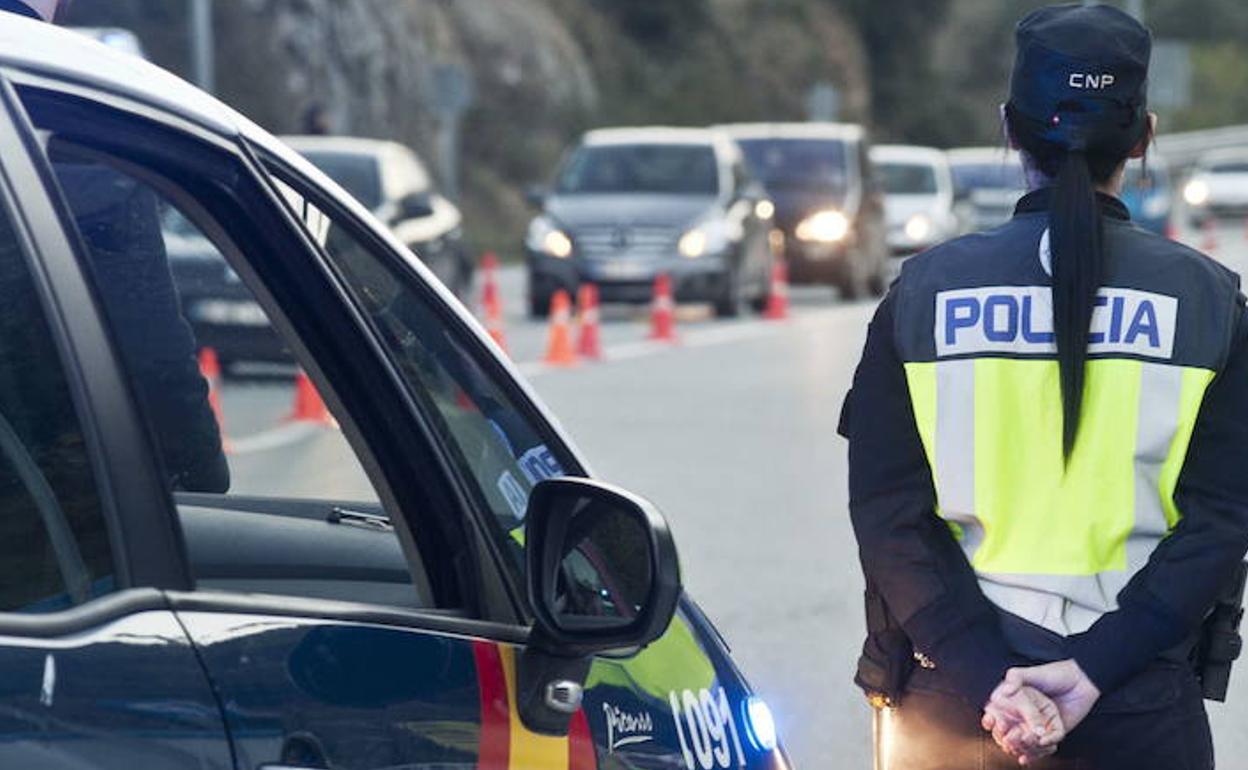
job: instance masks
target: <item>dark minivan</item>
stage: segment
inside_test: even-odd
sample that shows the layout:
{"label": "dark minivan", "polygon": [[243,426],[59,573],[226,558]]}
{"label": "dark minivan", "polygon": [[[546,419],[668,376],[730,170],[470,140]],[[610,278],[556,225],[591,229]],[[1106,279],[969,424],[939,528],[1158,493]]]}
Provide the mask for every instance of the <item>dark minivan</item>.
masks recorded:
{"label": "dark minivan", "polygon": [[826,123],[770,124],[736,124],[721,127],[735,139],[743,151],[752,174],[761,181],[775,207],[775,225],[783,234],[790,279],[794,284],[828,284],[838,287],[844,298],[883,294],[888,256],[882,192],[873,175],[867,135],[859,125]]}
{"label": "dark minivan", "polygon": [[525,246],[529,280],[529,310],[534,317],[546,315],[553,292],[561,288],[573,293],[582,282],[595,282],[604,301],[647,303],[657,275],[670,275],[677,301],[712,302],[718,316],[736,316],[746,301],[759,310],[766,300],[771,259],[771,210],[763,189],[749,177],[739,149],[726,135],[715,130],[653,127],[604,129],[588,132],[560,165],[553,188],[533,196],[543,209],[530,223]]}

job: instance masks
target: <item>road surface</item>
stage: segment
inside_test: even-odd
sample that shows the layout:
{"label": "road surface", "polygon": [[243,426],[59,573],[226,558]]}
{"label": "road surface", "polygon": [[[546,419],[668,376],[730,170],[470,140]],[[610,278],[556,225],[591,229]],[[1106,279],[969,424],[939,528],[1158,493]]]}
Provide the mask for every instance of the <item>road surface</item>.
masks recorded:
{"label": "road surface", "polygon": [[[609,309],[603,335],[616,360],[564,370],[549,370],[535,364],[542,351],[545,327],[523,319],[520,273],[508,269],[503,277],[510,351],[602,477],[650,497],[666,512],[676,533],[687,587],[723,631],[745,673],[772,706],[797,768],[870,768],[869,711],[850,681],[862,636],[861,580],[847,516],[845,444],[834,435],[840,404],[848,387],[873,304],[834,302],[828,289],[794,291],[795,318],[779,324],[750,319],[719,323],[699,309],[682,309],[681,332],[686,343],[666,350],[644,345],[645,317],[627,309]],[[265,449],[273,434],[231,436],[244,451],[233,456],[236,491],[347,497],[372,496],[364,477],[347,461],[345,445],[333,430],[313,428]],[[277,380],[226,384],[224,396],[227,425],[276,426],[290,403],[290,384]],[[1229,705],[1211,707],[1219,756],[1229,765],[1248,753],[1248,669],[1235,673]],[[1241,224],[1219,229],[1219,257],[1239,271],[1248,267],[1248,240]],[[1183,237],[1196,244],[1201,237],[1188,231]]]}

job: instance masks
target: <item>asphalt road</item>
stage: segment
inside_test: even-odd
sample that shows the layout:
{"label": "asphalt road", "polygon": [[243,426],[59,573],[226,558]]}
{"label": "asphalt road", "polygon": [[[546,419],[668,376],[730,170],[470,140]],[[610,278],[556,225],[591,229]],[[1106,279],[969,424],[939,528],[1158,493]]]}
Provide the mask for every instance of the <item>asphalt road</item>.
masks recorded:
{"label": "asphalt road", "polygon": [[[835,302],[829,289],[795,290],[793,319],[783,324],[750,319],[719,323],[699,308],[681,309],[682,345],[647,345],[644,312],[608,308],[604,329],[609,361],[562,370],[539,366],[546,328],[522,317],[522,284],[518,270],[505,270],[503,280],[509,350],[593,464],[596,474],[651,498],[667,513],[678,538],[686,586],[723,631],[739,664],[776,713],[782,735],[798,768],[870,768],[870,712],[850,682],[863,630],[860,576],[847,516],[845,444],[834,435],[839,409],[857,360],[872,304]],[[331,429],[303,429],[294,437],[270,433],[290,405],[290,385],[276,381],[228,383],[224,390],[227,426],[239,451],[232,457],[236,491],[343,497],[373,496],[362,473],[349,461],[342,437]],[[1236,671],[1228,706],[1210,706],[1222,766],[1239,767],[1248,753],[1248,670]],[[1242,225],[1219,228],[1217,256],[1237,270],[1248,268],[1248,238]],[[1184,239],[1199,244],[1200,234],[1184,233]]]}

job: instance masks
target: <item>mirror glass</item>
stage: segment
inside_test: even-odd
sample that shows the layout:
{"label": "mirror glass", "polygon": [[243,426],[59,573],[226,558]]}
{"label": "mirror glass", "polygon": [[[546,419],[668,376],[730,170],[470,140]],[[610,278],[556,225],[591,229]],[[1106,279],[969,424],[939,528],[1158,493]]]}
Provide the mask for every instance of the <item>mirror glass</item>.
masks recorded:
{"label": "mirror glass", "polygon": [[649,531],[642,513],[632,508],[595,497],[579,496],[569,502],[573,507],[562,542],[556,577],[553,587],[553,620],[565,630],[602,630],[624,628],[634,623],[650,594],[653,581]]}

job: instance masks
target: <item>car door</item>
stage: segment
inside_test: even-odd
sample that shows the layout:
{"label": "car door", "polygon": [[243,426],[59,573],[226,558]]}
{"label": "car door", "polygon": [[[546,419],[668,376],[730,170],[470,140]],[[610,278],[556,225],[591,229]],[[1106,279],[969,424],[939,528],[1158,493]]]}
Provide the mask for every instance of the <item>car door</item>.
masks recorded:
{"label": "car door", "polygon": [[0,502],[0,767],[128,770],[136,767],[181,770],[232,767],[231,751],[217,702],[189,639],[161,592],[189,586],[178,559],[176,530],[170,523],[168,498],[156,482],[153,458],[65,229],[64,212],[57,209],[31,152],[37,146],[7,80],[0,74]]}
{"label": "car door", "polygon": [[[323,240],[325,255],[342,276],[359,308],[366,314],[408,388],[422,404],[433,435],[451,464],[453,480],[467,494],[467,514],[482,527],[492,548],[488,552],[513,587],[525,584],[527,496],[535,483],[559,475],[589,474],[478,330],[432,286],[420,264],[346,202],[335,199],[294,158],[275,145],[257,150],[302,218],[328,230]],[[573,717],[571,735],[565,742],[534,736],[517,717],[516,681],[527,651],[519,640],[500,635],[497,649],[483,648],[478,661],[478,685],[482,696],[498,699],[501,706],[482,714],[482,768],[684,767],[688,770],[757,766],[784,767],[770,742],[753,740],[743,717],[750,693],[706,618],[687,600],[662,636],[644,650],[594,656],[588,668],[582,709]],[[516,611],[526,624],[531,609],[521,596]]]}

